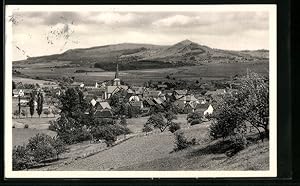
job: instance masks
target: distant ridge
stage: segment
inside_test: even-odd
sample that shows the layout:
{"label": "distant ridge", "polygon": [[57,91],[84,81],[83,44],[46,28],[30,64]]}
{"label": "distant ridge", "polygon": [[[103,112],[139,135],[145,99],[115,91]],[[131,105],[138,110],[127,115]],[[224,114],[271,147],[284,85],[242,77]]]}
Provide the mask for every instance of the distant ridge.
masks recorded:
{"label": "distant ridge", "polygon": [[99,68],[103,68],[105,70],[110,70],[110,66],[118,60],[122,68],[148,68],[154,66],[158,67],[161,66],[178,66],[193,65],[209,63],[239,63],[255,61],[268,61],[269,57],[269,51],[264,49],[254,50],[243,50],[239,51],[215,49],[204,45],[201,45],[190,40],[187,39],[171,45],[158,45],[134,43],[124,43],[83,48],[71,49],[59,54],[45,56],[31,57],[26,60],[18,61],[14,62],[14,64],[26,63],[35,64],[47,62],[47,63],[63,61],[67,61],[78,66],[89,66],[93,65]]}

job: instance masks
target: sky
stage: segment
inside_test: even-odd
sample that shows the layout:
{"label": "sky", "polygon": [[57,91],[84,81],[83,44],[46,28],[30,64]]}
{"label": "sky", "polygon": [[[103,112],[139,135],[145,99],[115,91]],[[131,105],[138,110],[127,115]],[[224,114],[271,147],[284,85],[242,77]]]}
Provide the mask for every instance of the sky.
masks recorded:
{"label": "sky", "polygon": [[13,61],[25,59],[29,57],[61,53],[69,49],[78,48],[83,48],[110,44],[125,43],[145,43],[163,45],[172,45],[183,40],[188,39],[199,44],[208,46],[214,48],[234,50],[240,50],[269,49],[269,21],[268,12],[264,11],[225,11],[223,12],[205,11],[121,11],[100,11],[48,11],[16,11],[9,17],[12,24],[12,33]]}

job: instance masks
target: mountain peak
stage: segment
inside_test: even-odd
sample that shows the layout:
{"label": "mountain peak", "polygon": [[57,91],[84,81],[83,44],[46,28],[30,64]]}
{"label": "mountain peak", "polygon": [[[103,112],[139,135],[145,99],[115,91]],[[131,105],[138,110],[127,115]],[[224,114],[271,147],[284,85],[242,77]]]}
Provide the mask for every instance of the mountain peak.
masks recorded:
{"label": "mountain peak", "polygon": [[188,45],[192,43],[193,43],[193,42],[187,39],[185,40],[184,40],[176,44]]}

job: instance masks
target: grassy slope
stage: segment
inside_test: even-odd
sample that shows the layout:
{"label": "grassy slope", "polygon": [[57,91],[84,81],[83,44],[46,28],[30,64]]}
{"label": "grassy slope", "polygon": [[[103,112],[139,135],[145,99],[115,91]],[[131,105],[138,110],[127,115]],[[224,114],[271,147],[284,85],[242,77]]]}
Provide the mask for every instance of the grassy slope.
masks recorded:
{"label": "grassy slope", "polygon": [[209,123],[198,125],[182,129],[188,138],[196,137],[199,144],[183,151],[173,152],[174,144],[174,135],[167,131],[162,133],[156,133],[146,136],[134,137],[124,142],[109,149],[84,159],[79,159],[69,164],[60,166],[56,171],[75,170],[88,170],[92,171],[97,170],[165,170],[254,170],[264,170],[268,169],[268,159],[269,155],[268,146],[268,142],[252,145],[230,158],[225,156],[226,145],[220,145],[218,141],[211,142],[208,138],[208,129]]}
{"label": "grassy slope", "polygon": [[174,153],[173,157],[162,158],[158,159],[148,162],[122,167],[116,170],[127,170],[144,171],[155,170],[159,171],[180,170],[240,170],[238,171],[247,170],[269,170],[269,152],[268,141],[263,143],[255,144],[251,145],[246,149],[241,151],[237,154],[232,157],[227,157],[224,153],[218,152],[212,153],[206,152],[199,154],[199,151],[204,151],[205,148],[201,149],[201,145],[179,152]]}

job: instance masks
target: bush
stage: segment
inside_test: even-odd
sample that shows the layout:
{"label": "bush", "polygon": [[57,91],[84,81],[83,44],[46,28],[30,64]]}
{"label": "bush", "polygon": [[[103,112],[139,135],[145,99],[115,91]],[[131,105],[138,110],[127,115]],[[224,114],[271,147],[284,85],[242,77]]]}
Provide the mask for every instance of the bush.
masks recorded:
{"label": "bush", "polygon": [[26,124],[24,126],[25,129],[29,128],[29,126],[30,125]]}
{"label": "bush", "polygon": [[174,133],[175,135],[175,145],[176,145],[174,149],[176,151],[184,149],[192,145],[195,145],[196,143],[196,139],[194,138],[190,141],[185,137],[183,132],[182,131],[178,131]]}
{"label": "bush", "polygon": [[28,168],[30,163],[30,159],[28,154],[28,150],[27,150],[25,145],[21,145],[23,146],[14,146],[13,151],[12,158],[13,170],[21,170],[26,169]]}
{"label": "bush", "polygon": [[246,148],[247,144],[247,140],[243,135],[237,134],[233,136],[232,135],[230,139],[231,143],[231,150],[227,151],[225,154],[230,157],[234,155],[240,151]]}
{"label": "bush", "polygon": [[177,123],[172,123],[169,127],[169,131],[173,133],[181,128],[179,124]]}
{"label": "bush", "polygon": [[57,121],[49,121],[50,126],[49,124],[48,129],[48,130],[55,131],[56,131],[56,123],[55,122]]}
{"label": "bush", "polygon": [[194,125],[202,123],[199,121],[201,120],[196,119],[191,121],[191,125]]}
{"label": "bush", "polygon": [[33,166],[46,160],[51,159],[55,157],[58,158],[59,154],[65,152],[66,148],[65,143],[64,145],[63,141],[56,137],[52,138],[49,136],[45,134],[37,134],[37,135],[29,139],[29,143],[27,145],[19,146],[15,146],[13,149],[13,170],[20,170],[32,167]]}
{"label": "bush", "polygon": [[120,123],[120,125],[125,126],[127,126],[127,121],[125,117],[122,117]]}
{"label": "bush", "polygon": [[105,140],[107,146],[111,146],[117,139],[117,136],[120,135],[125,134],[129,134],[130,132],[130,130],[125,126],[116,124],[114,125],[106,125],[94,127],[91,132],[92,136],[94,140]]}
{"label": "bush", "polygon": [[51,137],[45,134],[37,134],[37,135],[29,139],[29,142],[27,146],[29,152],[33,157],[35,161],[39,163],[40,162],[44,161],[44,160],[52,158],[56,156],[55,150],[53,146],[52,147],[53,140]]}
{"label": "bush", "polygon": [[150,132],[153,130],[148,124],[144,124],[144,126],[142,130],[142,132],[147,132],[145,133]]}
{"label": "bush", "polygon": [[194,120],[200,120],[202,116],[202,114],[201,113],[193,112],[194,113],[190,113],[187,115],[187,119],[189,123],[190,122]]}

